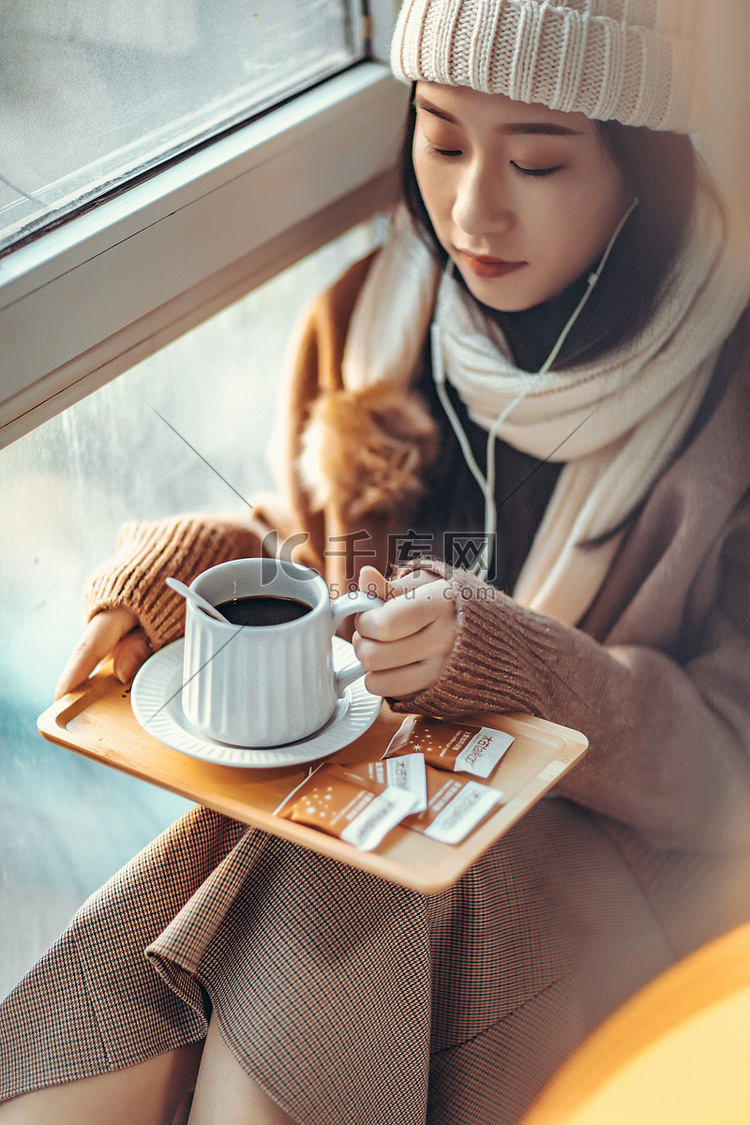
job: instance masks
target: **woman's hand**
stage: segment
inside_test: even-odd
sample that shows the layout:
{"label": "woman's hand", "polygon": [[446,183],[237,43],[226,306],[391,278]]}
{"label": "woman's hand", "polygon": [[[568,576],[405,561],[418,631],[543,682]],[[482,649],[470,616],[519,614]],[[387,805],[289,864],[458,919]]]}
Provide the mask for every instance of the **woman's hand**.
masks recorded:
{"label": "woman's hand", "polygon": [[373,567],[365,566],[360,574],[360,588],[386,600],[386,605],[357,615],[353,644],[357,656],[368,672],[364,683],[372,693],[393,698],[400,698],[424,690],[436,681],[444,669],[455,639],[456,619],[451,587],[448,582],[424,571],[416,571],[390,583]]}
{"label": "woman's hand", "polygon": [[138,626],[138,619],[132,612],[124,608],[117,608],[102,611],[93,617],[73,651],[56,687],[55,694],[56,700],[80,685],[104,658],[111,654],[113,658],[113,670],[118,679],[124,683],[130,680],[152,651],[144,630]]}

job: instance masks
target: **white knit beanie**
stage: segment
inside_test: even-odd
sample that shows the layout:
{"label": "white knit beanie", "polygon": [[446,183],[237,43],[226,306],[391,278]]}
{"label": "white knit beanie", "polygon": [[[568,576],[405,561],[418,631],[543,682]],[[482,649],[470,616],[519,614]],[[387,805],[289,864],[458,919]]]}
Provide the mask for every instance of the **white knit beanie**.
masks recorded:
{"label": "white knit beanie", "polygon": [[507,95],[510,99],[568,112],[581,112],[590,118],[685,133],[699,129],[705,115],[706,83],[701,45],[701,12],[697,0],[404,0],[393,38],[391,61],[395,76],[405,82],[421,80]]}

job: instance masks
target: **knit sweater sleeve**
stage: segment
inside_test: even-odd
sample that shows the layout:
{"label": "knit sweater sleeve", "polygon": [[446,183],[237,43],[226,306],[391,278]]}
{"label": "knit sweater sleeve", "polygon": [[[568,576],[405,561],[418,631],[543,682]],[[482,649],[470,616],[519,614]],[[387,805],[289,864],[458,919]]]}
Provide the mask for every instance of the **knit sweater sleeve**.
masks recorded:
{"label": "knit sweater sleeve", "polygon": [[525,711],[582,731],[589,738],[589,753],[559,782],[557,793],[641,831],[658,846],[721,852],[750,844],[750,595],[750,535],[731,549],[723,595],[706,626],[701,653],[682,666],[662,651],[639,645],[606,646],[581,631],[524,608],[505,595],[462,572],[430,567],[450,580],[456,605],[457,629],[453,651],[440,678],[424,692],[390,703],[396,711],[414,711],[449,718],[478,711]]}
{"label": "knit sweater sleeve", "polygon": [[235,520],[208,515],[190,514],[157,521],[132,521],[121,527],[117,553],[91,575],[84,590],[84,607],[89,620],[97,613],[109,608],[125,607],[136,615],[155,650],[180,636],[184,628],[184,599],[165,586],[165,578],[171,575],[188,584],[199,573],[216,564],[236,558],[256,556],[261,553],[262,525],[251,526]]}

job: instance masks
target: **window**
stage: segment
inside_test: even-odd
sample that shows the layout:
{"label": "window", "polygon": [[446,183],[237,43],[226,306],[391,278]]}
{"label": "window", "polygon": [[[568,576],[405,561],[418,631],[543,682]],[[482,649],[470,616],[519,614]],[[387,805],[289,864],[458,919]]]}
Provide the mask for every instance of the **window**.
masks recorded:
{"label": "window", "polygon": [[151,0],[150,4],[124,5],[116,0],[31,0],[8,7],[0,48],[0,127],[5,155],[0,180],[0,249],[135,176],[364,58],[364,25],[358,0],[226,0],[218,10],[211,0]]}

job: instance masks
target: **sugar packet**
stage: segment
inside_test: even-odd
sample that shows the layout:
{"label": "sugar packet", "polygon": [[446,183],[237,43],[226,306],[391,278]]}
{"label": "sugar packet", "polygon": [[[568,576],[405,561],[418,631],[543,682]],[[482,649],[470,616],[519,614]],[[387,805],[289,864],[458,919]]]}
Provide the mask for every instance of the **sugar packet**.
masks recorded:
{"label": "sugar packet", "polygon": [[408,816],[403,822],[403,827],[418,831],[431,838],[447,844],[458,844],[475,828],[504,800],[503,792],[493,787],[426,765],[428,805],[426,811]]}
{"label": "sugar packet", "polygon": [[427,808],[427,785],[425,759],[422,753],[412,753],[404,755],[346,766],[347,771],[360,777],[373,780],[381,785],[404,790],[412,794],[413,802],[410,812],[415,813],[423,811]]}
{"label": "sugar packet", "polygon": [[427,765],[454,772],[465,772],[484,779],[489,778],[514,740],[513,736],[494,728],[484,727],[479,728],[464,726],[411,714],[403,721],[386,750],[383,758],[410,753],[423,753]]}
{"label": "sugar packet", "polygon": [[327,762],[316,770],[289,794],[275,812],[289,820],[316,828],[364,850],[372,850],[380,844],[390,830],[415,808],[414,795],[409,790],[382,783],[376,778],[355,773],[346,767]]}

